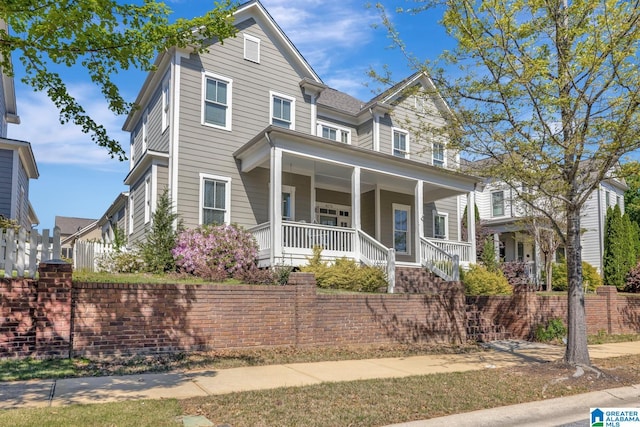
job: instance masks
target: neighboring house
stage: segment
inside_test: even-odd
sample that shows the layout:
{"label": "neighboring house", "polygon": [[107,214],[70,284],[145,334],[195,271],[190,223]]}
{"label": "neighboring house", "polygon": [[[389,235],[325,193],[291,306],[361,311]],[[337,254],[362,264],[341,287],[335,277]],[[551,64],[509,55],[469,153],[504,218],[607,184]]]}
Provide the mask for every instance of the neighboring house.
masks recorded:
{"label": "neighboring house", "polygon": [[136,101],[140,108],[129,114],[122,129],[131,133],[131,167],[124,183],[129,186],[127,234],[131,243],[145,238],[159,195],[167,188],[174,208],[187,228],[214,223],[236,223],[249,229],[257,238],[260,248],[260,265],[303,264],[315,245],[323,245],[325,257],[348,256],[365,263],[394,261],[405,266],[446,265],[456,254],[463,263],[475,259],[475,242],[461,242],[459,195],[472,204],[478,178],[458,171],[458,154],[445,149],[444,141],[421,138],[406,125],[424,120],[423,109],[438,110],[443,124],[449,112],[442,98],[427,95],[421,88],[434,89],[432,81],[423,73],[415,74],[366,103],[326,86],[258,0],[241,4],[234,15],[238,37],[210,44],[208,53],[197,54],[189,50],[174,49],[161,53],[156,62],[157,71],[148,75]]}
{"label": "neighboring house", "polygon": [[116,229],[121,230],[124,234],[127,229],[127,221],[128,192],[121,192],[98,221],[97,224],[101,231],[101,239],[103,243],[111,244],[114,242]]}
{"label": "neighboring house", "polygon": [[[28,230],[39,222],[35,212],[29,200],[29,180],[38,178],[39,174],[32,148],[29,142],[16,140],[7,138],[8,123],[19,124],[20,120],[17,114],[15,89],[13,77],[7,75],[0,69],[0,216],[14,220],[21,226]],[[7,31],[7,24],[0,19],[0,30]]]}
{"label": "neighboring house", "polygon": [[[504,261],[536,262],[541,269],[541,255],[531,235],[531,229],[524,219],[530,216],[531,208],[527,207],[523,201],[518,199],[517,194],[507,184],[488,178],[482,191],[476,193],[476,203],[483,226],[493,233],[499,258]],[[581,229],[582,259],[602,272],[602,261],[604,250],[605,219],[607,208],[618,205],[624,214],[624,194],[628,187],[624,181],[614,178],[607,178],[600,183],[596,191],[591,194],[581,211]],[[558,251],[558,260],[564,251],[562,247]],[[473,168],[473,163],[466,167]],[[460,202],[464,207],[464,199]]]}
{"label": "neighboring house", "polygon": [[61,245],[61,255],[69,259],[73,258],[73,247],[76,241],[81,240],[101,240],[101,231],[97,224],[97,220],[93,219],[58,216],[55,216],[55,227],[59,227],[60,231]]}

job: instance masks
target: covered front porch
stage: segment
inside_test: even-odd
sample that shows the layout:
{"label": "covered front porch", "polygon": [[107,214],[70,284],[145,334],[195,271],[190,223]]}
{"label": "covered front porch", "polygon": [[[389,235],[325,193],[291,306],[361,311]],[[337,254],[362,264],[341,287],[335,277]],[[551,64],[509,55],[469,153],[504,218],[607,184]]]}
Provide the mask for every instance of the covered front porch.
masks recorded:
{"label": "covered front porch", "polygon": [[474,221],[467,221],[471,241],[461,241],[461,213],[459,196],[466,196],[468,204],[473,205],[476,178],[462,173],[279,128],[269,128],[263,135],[255,138],[235,153],[246,182],[254,182],[268,194],[263,213],[254,207],[257,225],[249,228],[256,238],[260,247],[259,261],[261,266],[288,265],[304,265],[316,246],[323,248],[322,257],[329,260],[346,257],[368,265],[377,265],[386,269],[392,293],[396,265],[425,267],[447,280],[458,280],[458,265],[475,261]]}

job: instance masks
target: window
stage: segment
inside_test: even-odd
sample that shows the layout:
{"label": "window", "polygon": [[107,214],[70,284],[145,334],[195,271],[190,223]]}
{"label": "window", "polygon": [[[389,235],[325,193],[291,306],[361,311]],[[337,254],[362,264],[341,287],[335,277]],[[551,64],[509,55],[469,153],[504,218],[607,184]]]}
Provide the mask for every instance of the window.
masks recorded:
{"label": "window", "polygon": [[162,83],[162,130],[163,132],[168,128],[169,124],[169,119],[170,97],[170,83],[169,74],[168,72]]}
{"label": "window", "polygon": [[211,224],[226,224],[230,223],[230,198],[231,178],[213,176],[201,174],[201,210],[200,224],[204,225]]}
{"label": "window", "polygon": [[145,224],[149,222],[151,218],[151,178],[149,175],[145,180],[145,205],[144,218]]}
{"label": "window", "polygon": [[393,225],[394,247],[397,253],[404,254],[410,254],[410,206],[393,204]]}
{"label": "window", "polygon": [[492,214],[493,217],[504,216],[505,212],[504,205],[504,192],[502,191],[491,192]]}
{"label": "window", "polygon": [[289,97],[271,92],[271,123],[274,125],[290,129],[295,129],[295,98]]}
{"label": "window", "polygon": [[227,130],[231,130],[231,103],[232,81],[221,77],[209,74],[205,74],[204,79],[203,123],[215,127],[221,128]]}
{"label": "window", "polygon": [[409,158],[409,140],[408,133],[405,131],[397,129],[392,129],[393,146],[392,151],[392,155],[403,158]]}
{"label": "window", "polygon": [[319,129],[318,134],[324,138],[343,143],[347,144],[351,144],[350,137],[350,130],[343,128],[322,123],[319,123],[318,126]]}
{"label": "window", "polygon": [[610,193],[609,191],[605,191],[605,208],[608,208],[610,205]]}
{"label": "window", "polygon": [[448,215],[440,213],[433,211],[433,235],[435,238],[446,239],[448,238]]}
{"label": "window", "polygon": [[432,163],[434,166],[443,167],[445,166],[445,149],[443,143],[432,143]]}
{"label": "window", "polygon": [[260,63],[260,39],[256,37],[246,34],[244,34],[244,59],[257,63]]}
{"label": "window", "polygon": [[282,187],[282,220],[289,220],[293,221],[295,218],[295,187],[284,185]]}

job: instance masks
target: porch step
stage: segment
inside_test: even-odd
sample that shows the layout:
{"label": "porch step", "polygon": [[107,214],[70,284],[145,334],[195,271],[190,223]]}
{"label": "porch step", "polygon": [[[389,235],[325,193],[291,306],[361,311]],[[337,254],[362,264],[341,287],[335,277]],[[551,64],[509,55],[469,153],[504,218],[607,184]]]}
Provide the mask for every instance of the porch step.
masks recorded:
{"label": "porch step", "polygon": [[475,305],[471,304],[466,304],[465,310],[466,312],[466,325],[467,339],[480,342],[486,342],[509,339],[511,338],[510,333],[505,329],[503,325],[499,325],[483,317]]}
{"label": "porch step", "polygon": [[460,286],[460,282],[448,282],[422,267],[418,267],[396,266],[396,271],[395,292],[400,293],[440,294],[446,291],[450,291],[453,287]]}

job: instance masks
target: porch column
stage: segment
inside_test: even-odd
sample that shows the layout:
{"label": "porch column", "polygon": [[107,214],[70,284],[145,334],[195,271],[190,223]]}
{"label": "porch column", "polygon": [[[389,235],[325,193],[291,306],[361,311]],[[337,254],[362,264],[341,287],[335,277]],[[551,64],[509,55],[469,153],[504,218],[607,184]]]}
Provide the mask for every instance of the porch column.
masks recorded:
{"label": "porch column", "polygon": [[414,245],[416,254],[415,261],[422,262],[420,248],[421,237],[422,239],[424,236],[424,204],[423,181],[419,180],[416,183],[414,190],[415,216],[414,225],[415,223],[414,239],[415,243]]}
{"label": "porch column", "polygon": [[494,250],[496,255],[496,259],[498,259],[499,261],[500,247],[499,233],[494,233],[493,236],[494,246]]}
{"label": "porch column", "polygon": [[355,254],[358,260],[360,259],[360,242],[358,232],[361,228],[361,171],[360,167],[354,167],[352,172],[351,183],[352,226],[356,231],[354,242],[354,248]]}
{"label": "porch column", "polygon": [[271,226],[271,241],[270,262],[272,267],[281,260],[282,254],[282,152],[280,148],[272,147],[270,153],[270,192],[269,196],[270,204],[270,213],[269,217]]}
{"label": "porch column", "polygon": [[474,191],[470,191],[467,195],[467,220],[468,240],[470,244],[470,263],[476,263],[476,238],[475,215],[475,195]]}

